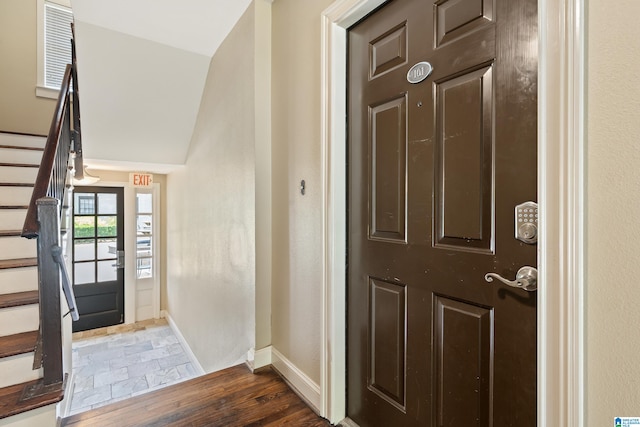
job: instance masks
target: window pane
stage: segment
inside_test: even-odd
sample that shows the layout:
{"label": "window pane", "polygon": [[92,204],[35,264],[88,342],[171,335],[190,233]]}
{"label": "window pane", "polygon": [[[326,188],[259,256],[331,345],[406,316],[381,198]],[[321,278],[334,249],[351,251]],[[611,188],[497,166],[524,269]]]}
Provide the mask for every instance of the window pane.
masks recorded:
{"label": "window pane", "polygon": [[117,216],[99,216],[98,219],[98,225],[97,223],[98,231],[98,237],[113,237],[117,236]]}
{"label": "window pane", "polygon": [[152,215],[137,215],[137,232],[138,236],[151,234],[152,228]]}
{"label": "window pane", "polygon": [[113,214],[113,215],[117,214],[117,194],[99,193],[98,196],[98,214]]}
{"label": "window pane", "polygon": [[91,215],[95,214],[95,195],[91,193],[74,193],[74,213],[77,215]]}
{"label": "window pane", "polygon": [[95,240],[91,239],[85,240],[74,240],[74,261],[80,261],[91,260],[95,259]]}
{"label": "window pane", "polygon": [[137,258],[137,278],[148,278],[152,277],[152,258]]}
{"label": "window pane", "polygon": [[148,257],[152,255],[151,244],[151,239],[150,235],[145,237],[138,237],[137,240],[137,257]]}
{"label": "window pane", "polygon": [[87,238],[95,237],[95,217],[74,217],[74,225],[73,238]]}
{"label": "window pane", "polygon": [[111,238],[107,239],[98,239],[98,259],[115,259],[117,256],[117,242],[116,238]]}
{"label": "window pane", "polygon": [[79,285],[79,284],[94,283],[95,281],[95,263],[91,262],[85,263],[78,263],[74,264],[74,284]]}
{"label": "window pane", "polygon": [[98,261],[98,282],[102,282],[113,281],[117,280],[117,270],[115,266],[115,260],[108,261]]}
{"label": "window pane", "polygon": [[137,279],[147,279],[153,277],[153,259],[152,257],[153,253],[152,248],[153,240],[152,236],[153,230],[153,197],[151,193],[140,192],[136,194],[137,224],[137,238],[136,255],[137,259],[136,272]]}
{"label": "window pane", "polygon": [[137,199],[137,213],[152,213],[152,194],[148,193],[139,193],[136,195]]}

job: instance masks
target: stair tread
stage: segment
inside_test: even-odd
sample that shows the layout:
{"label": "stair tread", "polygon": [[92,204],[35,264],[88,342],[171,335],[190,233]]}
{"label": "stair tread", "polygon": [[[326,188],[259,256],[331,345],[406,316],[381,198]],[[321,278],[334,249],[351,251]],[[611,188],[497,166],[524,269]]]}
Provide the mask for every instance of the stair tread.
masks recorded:
{"label": "stair tread", "polygon": [[64,396],[64,382],[47,387],[47,393],[27,399],[22,399],[23,394],[26,389],[37,386],[42,385],[42,379],[39,379],[2,388],[0,388],[0,419],[16,415],[25,412],[56,403],[62,400]]}
{"label": "stair tread", "polygon": [[[35,304],[39,302],[39,296],[38,291],[23,291],[25,292],[20,292],[0,295],[0,309],[4,308]],[[2,350],[0,347],[0,353]]]}
{"label": "stair tread", "polygon": [[0,358],[9,357],[34,351],[38,336],[38,331],[32,331],[5,336],[0,337]]}
{"label": "stair tread", "polygon": [[36,164],[28,163],[12,163],[0,162],[0,167],[10,167],[29,168],[39,168],[40,165]]}
{"label": "stair tread", "polygon": [[17,237],[21,236],[21,230],[0,230],[0,237]]}
{"label": "stair tread", "polygon": [[35,147],[21,146],[10,145],[0,144],[0,148],[9,149],[23,150],[40,151],[44,151],[44,148]]}
{"label": "stair tread", "polygon": [[37,266],[37,258],[17,258],[19,259],[0,260],[0,269],[8,269],[13,268],[30,267]]}
{"label": "stair tread", "polygon": [[0,205],[0,209],[28,209],[28,205]]}
{"label": "stair tread", "polygon": [[11,187],[34,187],[34,184],[32,183],[10,183],[0,182],[0,186]]}

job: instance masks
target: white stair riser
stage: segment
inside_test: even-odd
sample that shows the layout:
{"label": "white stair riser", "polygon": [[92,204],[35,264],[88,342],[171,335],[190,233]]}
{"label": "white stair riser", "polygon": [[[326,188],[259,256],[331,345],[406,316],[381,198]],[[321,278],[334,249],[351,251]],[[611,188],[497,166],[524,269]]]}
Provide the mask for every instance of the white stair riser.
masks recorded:
{"label": "white stair riser", "polygon": [[33,187],[8,187],[0,186],[0,205],[20,205],[24,206],[29,204],[33,191]]}
{"label": "white stair riser", "polygon": [[4,148],[0,146],[0,162],[3,163],[33,164],[40,164],[42,156],[42,151],[30,150],[8,148]]}
{"label": "white stair riser", "polygon": [[38,170],[37,168],[25,167],[0,166],[0,182],[15,183],[35,183]]}
{"label": "white stair riser", "polygon": [[57,426],[59,421],[57,415],[56,404],[52,404],[50,405],[26,412],[10,417],[0,419],[0,427],[30,427]]}
{"label": "white stair riser", "polygon": [[26,215],[26,209],[0,209],[0,227],[4,230],[22,230],[24,222]]}
{"label": "white stair riser", "polygon": [[3,387],[37,379],[43,377],[42,369],[34,370],[32,369],[34,353],[32,352],[6,358],[0,359],[0,387]]}
{"label": "white stair riser", "polygon": [[[0,237],[0,260],[14,259],[19,258],[32,258],[37,256],[37,252],[36,239],[28,239],[20,237]],[[0,292],[2,289],[0,286]]]}
{"label": "white stair riser", "polygon": [[0,310],[0,336],[9,335],[36,330],[39,328],[39,310],[38,303],[24,306],[5,308]]}
{"label": "white stair riser", "polygon": [[2,133],[0,131],[0,145],[5,145],[25,147],[32,147],[43,148],[46,142],[46,138],[44,137],[31,136]]}
{"label": "white stair riser", "polygon": [[0,293],[12,293],[38,290],[38,274],[37,267],[29,267],[25,268],[0,269]]}

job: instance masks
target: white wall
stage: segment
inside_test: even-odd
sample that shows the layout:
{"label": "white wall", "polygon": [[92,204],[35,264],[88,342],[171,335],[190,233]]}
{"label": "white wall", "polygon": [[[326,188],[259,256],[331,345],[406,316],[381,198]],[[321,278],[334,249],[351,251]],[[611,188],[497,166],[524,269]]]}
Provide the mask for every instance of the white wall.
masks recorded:
{"label": "white wall", "polygon": [[243,360],[255,341],[255,169],[254,11],[253,7],[249,7],[212,59],[193,137],[184,168],[167,176],[167,309],[206,371],[218,370]]}
{"label": "white wall", "polygon": [[[273,346],[316,383],[320,383],[321,329],[322,325],[322,204],[320,118],[320,15],[333,0],[277,0],[272,7],[272,68],[272,93],[273,215],[272,336]],[[300,182],[306,180],[306,195],[302,196],[299,190]]]}
{"label": "white wall", "polygon": [[638,251],[640,240],[640,222],[637,212],[640,207],[640,28],[637,21],[640,16],[640,3],[636,0],[624,0],[614,3],[602,0],[588,0],[588,91],[587,240],[587,339],[587,417],[589,427],[612,426],[614,416],[640,416],[640,286],[638,282],[640,267]]}
{"label": "white wall", "polygon": [[193,132],[210,58],[87,23],[77,19],[76,23],[78,70],[78,77],[81,96],[83,144],[85,158],[104,161],[157,163],[171,165],[182,165],[189,147],[189,140]]}

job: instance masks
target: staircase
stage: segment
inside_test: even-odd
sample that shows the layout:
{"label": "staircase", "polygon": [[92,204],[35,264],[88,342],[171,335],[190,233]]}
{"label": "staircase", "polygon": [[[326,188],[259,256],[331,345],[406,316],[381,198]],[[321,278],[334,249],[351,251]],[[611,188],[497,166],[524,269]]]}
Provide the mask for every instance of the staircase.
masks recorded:
{"label": "staircase", "polygon": [[39,325],[38,297],[37,239],[28,240],[20,236],[46,138],[0,132],[0,426],[56,426],[56,403],[63,399],[64,391],[61,386],[42,391],[40,379],[43,375],[42,368],[32,370]]}

